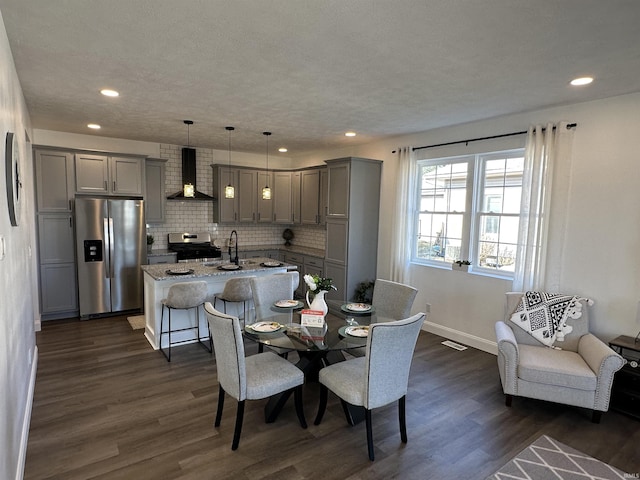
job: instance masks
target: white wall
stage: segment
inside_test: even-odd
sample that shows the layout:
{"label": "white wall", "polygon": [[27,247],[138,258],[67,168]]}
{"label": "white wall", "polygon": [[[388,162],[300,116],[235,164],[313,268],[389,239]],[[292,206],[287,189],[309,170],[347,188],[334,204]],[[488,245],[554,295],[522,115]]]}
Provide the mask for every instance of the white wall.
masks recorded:
{"label": "white wall", "polygon": [[[37,361],[34,326],[36,320],[33,299],[37,294],[33,287],[35,282],[34,260],[32,256],[34,241],[34,204],[32,160],[30,149],[27,144],[27,136],[31,137],[30,120],[13,61],[3,22],[0,22],[0,123],[1,145],[0,165],[0,235],[4,237],[6,245],[6,256],[0,264],[0,479],[22,478],[31,406]],[[6,134],[9,130],[17,135],[21,157],[22,198],[19,209],[19,226],[13,227],[8,216],[5,176],[5,156],[4,149]]]}
{"label": "white wall", "polygon": [[[396,156],[390,152],[400,146],[420,146],[524,130],[531,124],[562,120],[577,122],[569,168],[569,205],[566,214],[565,231],[550,232],[551,238],[564,240],[566,250],[560,266],[560,292],[588,296],[595,300],[591,323],[592,330],[605,341],[623,333],[635,336],[640,327],[636,320],[636,310],[640,295],[640,163],[640,94],[630,94],[609,99],[542,110],[450,127],[329,152],[319,152],[294,160],[310,165],[326,159],[352,155],[383,160],[383,171],[378,260],[378,277],[389,278],[388,252],[392,233],[386,227],[393,215],[396,174]],[[432,305],[426,328],[462,342],[494,352],[494,322],[503,316],[503,293],[511,289],[511,282],[416,265],[411,269],[411,283],[420,290],[414,305],[414,312],[424,310],[427,302]],[[429,150],[429,155],[433,157],[524,146],[524,136],[507,139]],[[552,205],[552,216],[563,215],[559,210]],[[559,240],[550,249],[563,246]]]}

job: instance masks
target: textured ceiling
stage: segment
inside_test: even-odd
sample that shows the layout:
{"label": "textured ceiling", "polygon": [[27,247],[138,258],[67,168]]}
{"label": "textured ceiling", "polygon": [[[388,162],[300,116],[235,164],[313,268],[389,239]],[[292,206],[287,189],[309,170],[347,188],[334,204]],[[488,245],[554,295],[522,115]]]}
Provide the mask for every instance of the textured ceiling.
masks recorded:
{"label": "textured ceiling", "polygon": [[[640,91],[640,0],[266,0],[0,0],[1,12],[34,128],[174,144],[186,144],[185,118],[195,122],[190,131],[190,146],[227,149],[226,125],[235,125],[231,148],[241,151],[264,152],[263,130],[271,130],[270,146],[288,146],[289,156],[502,115]],[[590,74],[597,79],[590,87],[569,87],[570,78]],[[118,90],[122,96],[112,100],[97,92],[106,86]],[[85,128],[90,121],[103,125],[98,134]],[[356,138],[343,137],[346,130],[359,132]]]}

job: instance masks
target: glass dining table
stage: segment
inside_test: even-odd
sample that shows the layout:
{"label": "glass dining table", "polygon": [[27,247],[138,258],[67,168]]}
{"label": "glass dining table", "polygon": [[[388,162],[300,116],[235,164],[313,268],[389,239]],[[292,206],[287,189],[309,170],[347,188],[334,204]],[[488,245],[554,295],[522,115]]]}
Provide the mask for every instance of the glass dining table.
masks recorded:
{"label": "glass dining table", "polygon": [[[299,360],[295,365],[303,371],[306,382],[317,381],[319,370],[325,366],[346,360],[344,352],[365,347],[367,342],[367,327],[370,323],[392,321],[394,319],[378,317],[373,310],[370,315],[353,316],[347,315],[344,319],[330,313],[326,315],[324,327],[301,326],[301,310],[304,304],[299,303],[290,307],[284,308],[273,305],[258,307],[255,311],[255,316],[247,321],[244,328],[245,337],[260,344],[260,351],[266,345],[281,354],[294,351],[298,354]],[[265,419],[267,423],[274,422],[290,395],[289,391],[270,398],[265,407]],[[354,425],[364,419],[364,409],[349,404],[343,401],[342,406],[349,424]]]}

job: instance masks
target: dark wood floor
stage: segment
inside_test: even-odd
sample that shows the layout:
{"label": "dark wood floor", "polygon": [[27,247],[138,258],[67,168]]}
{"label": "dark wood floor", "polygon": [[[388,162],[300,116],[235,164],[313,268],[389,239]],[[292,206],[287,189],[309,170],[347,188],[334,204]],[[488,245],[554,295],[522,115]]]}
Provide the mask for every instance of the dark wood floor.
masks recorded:
{"label": "dark wood floor", "polygon": [[[174,348],[171,364],[149,346],[140,330],[132,331],[125,316],[86,321],[61,321],[45,323],[37,335],[39,361],[25,472],[25,479],[276,479],[280,480],[317,478],[328,479],[484,479],[543,433],[630,473],[640,473],[640,422],[611,411],[604,415],[600,425],[592,424],[587,410],[524,399],[514,399],[512,408],[505,407],[494,356],[472,349],[460,352],[441,345],[442,337],[421,332],[411,372],[407,401],[408,445],[401,444],[395,405],[375,410],[373,417],[376,462],[368,461],[364,424],[348,427],[336,397],[330,394],[328,408],[321,426],[313,426],[319,392],[316,384],[305,385],[305,408],[309,429],[300,429],[291,400],[275,424],[264,424],[262,401],[247,402],[244,427],[239,449],[233,453],[230,448],[237,403],[228,397],[220,429],[213,428],[218,389],[214,359],[197,344]],[[256,353],[255,345],[247,345],[247,354]]]}

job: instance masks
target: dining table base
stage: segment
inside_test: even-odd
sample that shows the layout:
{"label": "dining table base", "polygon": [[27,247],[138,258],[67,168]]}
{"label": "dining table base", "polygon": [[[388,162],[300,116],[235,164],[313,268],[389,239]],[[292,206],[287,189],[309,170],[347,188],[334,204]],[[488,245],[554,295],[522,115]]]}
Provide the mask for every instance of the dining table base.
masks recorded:
{"label": "dining table base", "polygon": [[[298,352],[300,359],[295,365],[304,373],[305,378],[305,382],[318,382],[318,376],[320,369],[326,366],[346,360],[342,351],[335,350],[333,351],[324,351]],[[286,391],[271,397],[265,406],[265,423],[274,423],[291,394],[291,391]],[[356,406],[340,399],[343,410],[347,421],[351,427],[365,420],[365,411],[364,407]]]}

